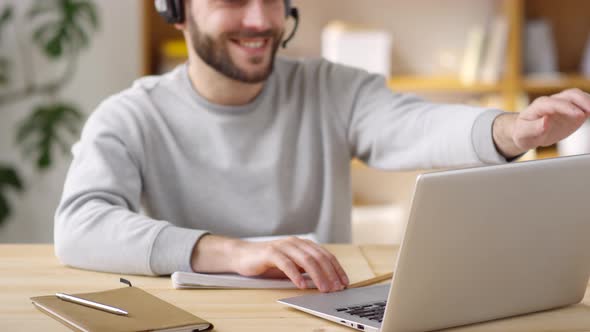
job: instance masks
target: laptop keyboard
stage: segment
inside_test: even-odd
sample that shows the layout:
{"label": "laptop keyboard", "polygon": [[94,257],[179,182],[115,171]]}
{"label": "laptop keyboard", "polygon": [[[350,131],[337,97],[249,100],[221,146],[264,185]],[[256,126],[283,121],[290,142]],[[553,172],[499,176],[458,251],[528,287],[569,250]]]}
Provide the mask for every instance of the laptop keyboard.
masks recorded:
{"label": "laptop keyboard", "polygon": [[341,312],[375,321],[381,323],[383,318],[386,304],[386,301],[380,301],[363,305],[359,305],[348,307],[337,308],[336,311]]}

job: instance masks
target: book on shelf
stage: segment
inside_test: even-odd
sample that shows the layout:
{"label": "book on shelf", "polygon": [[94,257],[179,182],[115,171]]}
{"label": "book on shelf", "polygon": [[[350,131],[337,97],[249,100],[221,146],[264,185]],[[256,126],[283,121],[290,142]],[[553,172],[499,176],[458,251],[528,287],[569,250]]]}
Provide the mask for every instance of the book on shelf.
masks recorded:
{"label": "book on shelf", "polygon": [[480,78],[483,83],[492,84],[498,83],[504,70],[509,29],[508,22],[504,16],[496,16],[489,27],[489,36],[487,45],[485,48],[481,70],[481,76]]}
{"label": "book on shelf", "polygon": [[581,70],[584,77],[590,79],[590,33],[589,33],[585,48],[584,54],[582,58]]}
{"label": "book on shelf", "polygon": [[477,82],[478,78],[479,69],[481,65],[483,49],[484,49],[486,36],[486,30],[484,25],[475,25],[468,32],[466,46],[464,52],[460,75],[460,81],[466,85],[471,85]]}
{"label": "book on shelf", "polygon": [[524,66],[526,74],[554,74],[559,72],[557,54],[557,48],[552,24],[549,20],[543,19],[535,19],[526,21],[524,31]]}
{"label": "book on shelf", "polygon": [[504,16],[498,15],[488,24],[481,24],[473,26],[469,31],[467,37],[460,74],[460,81],[468,86],[478,82],[489,84],[495,84],[499,82],[504,69],[509,30],[509,24]]}

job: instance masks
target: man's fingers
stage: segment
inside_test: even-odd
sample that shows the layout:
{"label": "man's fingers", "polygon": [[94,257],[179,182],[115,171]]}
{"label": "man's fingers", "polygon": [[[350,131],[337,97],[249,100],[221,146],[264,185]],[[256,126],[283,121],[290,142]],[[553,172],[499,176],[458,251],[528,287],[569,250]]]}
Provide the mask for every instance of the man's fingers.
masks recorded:
{"label": "man's fingers", "polygon": [[[517,127],[519,127],[514,136],[514,141],[518,146],[527,148],[539,146],[547,146],[556,142],[566,137],[582,125],[589,115],[582,107],[587,107],[585,97],[580,92],[573,90],[569,90],[551,97],[542,97],[537,99],[528,110],[522,113]],[[584,104],[579,107],[578,104]]]}
{"label": "man's fingers", "polygon": [[590,94],[586,93],[581,90],[577,89],[568,89],[557,94],[553,95],[553,97],[564,100],[566,100],[574,104],[583,111],[587,114],[590,114]]}
{"label": "man's fingers", "polygon": [[300,272],[296,264],[288,257],[280,251],[276,250],[272,250],[270,257],[271,262],[278,268],[285,273],[285,274],[298,288],[302,289],[306,289],[306,283],[304,278]]}
{"label": "man's fingers", "polygon": [[295,246],[314,257],[319,264],[330,283],[330,290],[341,290],[344,288],[344,284],[341,281],[337,271],[333,264],[331,260],[323,251],[319,250],[319,246],[311,241],[309,242],[302,240],[292,242]]}
{"label": "man's fingers", "polygon": [[344,286],[347,286],[350,282],[348,277],[344,269],[339,262],[335,256],[330,252],[321,246],[309,240],[304,240],[309,244],[313,245],[320,251],[329,259],[337,273],[341,282]]}
{"label": "man's fingers", "polygon": [[552,97],[541,97],[536,99],[533,105],[536,110],[536,115],[540,117],[545,116],[549,116],[562,115],[575,118],[585,117],[585,112],[573,103],[568,100]]}
{"label": "man's fingers", "polygon": [[304,268],[320,291],[323,292],[327,292],[333,289],[330,283],[328,276],[326,276],[318,261],[310,254],[294,245],[289,241],[285,241],[280,244],[280,250],[290,259],[296,264]]}
{"label": "man's fingers", "polygon": [[306,288],[305,278],[303,277],[302,272],[306,272],[317,287],[322,292],[328,292],[342,290],[349,282],[345,272],[334,255],[314,242],[293,237],[283,240],[273,241],[265,245],[266,253],[263,257],[259,257],[260,266],[265,272],[261,274],[270,273],[276,274],[281,271],[300,288]]}

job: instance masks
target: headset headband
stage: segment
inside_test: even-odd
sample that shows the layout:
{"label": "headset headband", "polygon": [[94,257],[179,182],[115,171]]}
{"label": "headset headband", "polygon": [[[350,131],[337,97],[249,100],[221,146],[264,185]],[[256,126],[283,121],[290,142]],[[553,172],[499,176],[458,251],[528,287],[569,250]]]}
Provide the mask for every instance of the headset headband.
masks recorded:
{"label": "headset headband", "polygon": [[[180,23],[184,22],[185,17],[184,12],[184,0],[155,0],[155,7],[157,12],[165,19],[167,23]],[[291,0],[283,0],[285,7],[285,17],[292,16],[292,11]]]}

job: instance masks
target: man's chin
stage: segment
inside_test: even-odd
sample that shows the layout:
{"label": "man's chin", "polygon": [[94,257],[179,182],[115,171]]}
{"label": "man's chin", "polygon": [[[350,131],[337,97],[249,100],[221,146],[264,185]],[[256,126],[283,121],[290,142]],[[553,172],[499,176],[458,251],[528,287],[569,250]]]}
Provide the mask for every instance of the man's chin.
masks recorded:
{"label": "man's chin", "polygon": [[233,63],[241,70],[245,72],[251,72],[267,70],[271,63],[270,55],[263,55],[265,56],[247,57],[232,57],[238,61],[234,60],[233,59]]}
{"label": "man's chin", "polygon": [[237,67],[241,73],[241,76],[243,76],[247,82],[254,83],[258,83],[265,80],[269,76],[272,71],[271,64],[269,63],[265,63],[261,64],[254,65],[252,64],[239,66]]}
{"label": "man's chin", "polygon": [[258,71],[260,72],[255,72],[249,73],[243,72],[241,76],[240,82],[253,84],[260,83],[264,82],[270,75],[270,71]]}

